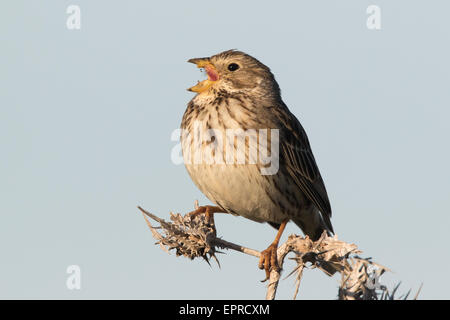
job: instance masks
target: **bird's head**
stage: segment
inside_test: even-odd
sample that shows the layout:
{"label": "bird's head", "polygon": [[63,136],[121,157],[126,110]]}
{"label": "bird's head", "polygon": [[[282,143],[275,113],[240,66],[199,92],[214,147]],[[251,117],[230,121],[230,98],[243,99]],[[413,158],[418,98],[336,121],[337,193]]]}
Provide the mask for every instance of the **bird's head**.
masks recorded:
{"label": "bird's head", "polygon": [[210,57],[198,58],[194,58],[187,61],[196,64],[198,68],[204,69],[207,75],[207,79],[200,82],[196,85],[187,90],[200,94],[213,91],[238,92],[254,92],[266,95],[279,95],[279,88],[269,68],[256,59],[249,55],[240,51],[232,50],[228,50]]}

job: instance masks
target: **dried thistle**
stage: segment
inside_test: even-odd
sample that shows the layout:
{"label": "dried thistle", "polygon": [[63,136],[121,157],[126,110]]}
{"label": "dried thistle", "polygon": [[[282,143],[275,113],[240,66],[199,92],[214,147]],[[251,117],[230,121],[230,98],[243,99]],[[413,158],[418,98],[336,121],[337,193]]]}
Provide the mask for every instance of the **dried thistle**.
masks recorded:
{"label": "dried thistle", "polygon": [[[325,231],[317,241],[313,241],[307,236],[290,235],[287,241],[279,247],[277,252],[278,264],[282,267],[285,257],[290,253],[294,253],[292,260],[296,261],[297,265],[287,277],[296,274],[296,287],[294,295],[294,300],[298,293],[304,269],[319,269],[327,275],[332,276],[337,273],[341,273],[341,281],[337,297],[342,300],[384,300],[407,299],[410,293],[396,297],[397,290],[400,284],[396,285],[392,292],[379,282],[380,277],[389,270],[385,267],[372,261],[372,259],[360,257],[361,252],[356,245],[338,240],[337,236],[329,237]],[[153,235],[162,249],[166,251],[175,250],[177,256],[184,256],[190,259],[200,257],[210,264],[210,259],[214,258],[220,267],[219,262],[215,254],[220,252],[216,248],[236,250],[256,257],[260,257],[260,252],[217,238],[214,220],[207,224],[204,215],[193,216],[170,213],[169,223],[139,207],[142,212],[147,223]],[[266,299],[275,299],[277,288],[281,275],[281,270],[271,270]],[[152,226],[148,217],[158,222],[161,226],[157,227]],[[417,299],[420,289],[414,298]],[[198,208],[197,202],[194,208]]]}
{"label": "dried thistle", "polygon": [[[138,207],[143,213],[146,221],[154,237],[158,240],[157,242],[164,251],[168,252],[175,249],[176,256],[184,256],[192,260],[199,257],[204,259],[209,264],[210,258],[214,258],[220,267],[220,264],[215,255],[216,251],[215,246],[211,244],[211,240],[216,238],[216,230],[214,225],[207,224],[203,215],[199,215],[194,217],[186,215],[176,214],[170,213],[171,222],[167,222],[160,218],[146,211],[140,207]],[[158,222],[161,226],[157,227],[152,226],[147,216]],[[162,233],[156,231],[161,229]]]}

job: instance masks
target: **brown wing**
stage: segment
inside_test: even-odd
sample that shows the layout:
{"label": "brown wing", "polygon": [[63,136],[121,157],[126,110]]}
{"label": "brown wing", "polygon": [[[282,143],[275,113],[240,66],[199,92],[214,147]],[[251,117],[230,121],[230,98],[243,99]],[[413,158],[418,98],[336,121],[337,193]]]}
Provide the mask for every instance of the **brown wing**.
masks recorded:
{"label": "brown wing", "polygon": [[315,160],[305,131],[295,116],[286,108],[283,113],[289,113],[282,116],[282,120],[284,127],[280,132],[280,159],[295,183],[302,191],[313,203],[321,213],[328,228],[333,231],[330,219],[332,212],[326,189]]}

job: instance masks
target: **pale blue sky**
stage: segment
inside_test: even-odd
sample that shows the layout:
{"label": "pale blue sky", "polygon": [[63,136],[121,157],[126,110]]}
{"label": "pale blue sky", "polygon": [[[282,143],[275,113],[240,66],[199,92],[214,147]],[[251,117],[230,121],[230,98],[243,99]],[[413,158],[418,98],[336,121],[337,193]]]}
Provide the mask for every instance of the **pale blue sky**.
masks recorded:
{"label": "pale blue sky", "polygon": [[[286,1],[276,4],[272,1],[85,1],[9,1],[0,4],[0,298],[84,298],[195,299],[264,298],[265,286],[258,281],[264,278],[255,258],[232,252],[220,257],[222,268],[166,254],[157,246],[136,206],[140,205],[165,218],[170,211],[189,212],[195,199],[209,203],[190,180],[184,167],[170,162],[171,132],[179,126],[186,105],[193,94],[185,90],[204,77],[186,59],[238,48],[256,57],[271,68],[282,89],[282,97],[307,130],[319,167],[326,183],[333,210],[332,222],[340,239],[358,244],[365,254],[395,271],[384,278],[388,285],[401,280],[403,290],[416,289],[424,282],[421,298],[448,298],[449,228],[450,169],[449,134],[450,33],[448,1],[329,1]],[[227,240],[264,250],[276,234],[270,226],[224,215],[217,217],[218,233]],[[330,279],[315,269],[304,273],[299,299],[336,298],[338,278]],[[366,7],[372,3],[382,7],[382,30],[372,32],[366,28]],[[66,287],[66,266],[79,264],[82,274],[82,290],[70,292]],[[69,4],[80,5],[82,17],[81,31],[69,31],[66,27],[66,9]],[[294,290],[294,278],[281,282],[278,298],[290,299]],[[293,224],[284,235],[301,232]]]}

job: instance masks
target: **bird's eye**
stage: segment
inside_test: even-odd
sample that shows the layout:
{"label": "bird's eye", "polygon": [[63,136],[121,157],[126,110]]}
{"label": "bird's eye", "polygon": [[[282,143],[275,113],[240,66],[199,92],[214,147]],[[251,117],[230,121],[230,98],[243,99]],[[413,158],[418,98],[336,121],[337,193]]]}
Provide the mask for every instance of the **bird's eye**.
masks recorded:
{"label": "bird's eye", "polygon": [[228,65],[228,70],[230,71],[234,71],[238,69],[239,69],[239,65],[235,63],[232,63]]}

